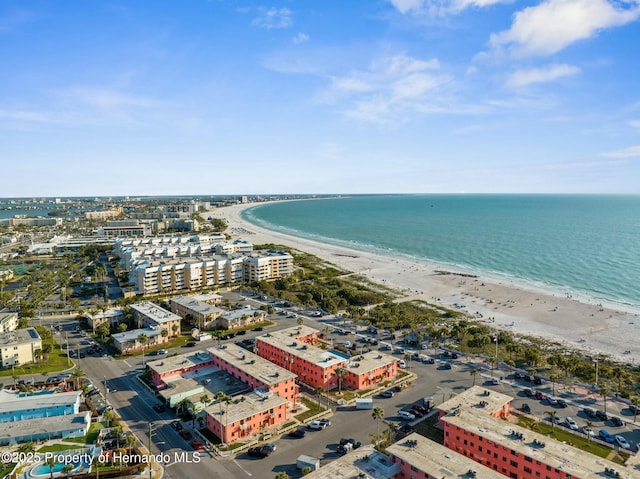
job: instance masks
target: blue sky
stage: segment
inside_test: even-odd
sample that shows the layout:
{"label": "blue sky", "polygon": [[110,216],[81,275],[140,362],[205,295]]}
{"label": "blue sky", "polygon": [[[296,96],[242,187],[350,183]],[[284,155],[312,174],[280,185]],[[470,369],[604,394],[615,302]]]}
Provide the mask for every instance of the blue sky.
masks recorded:
{"label": "blue sky", "polygon": [[518,192],[563,193],[640,193],[640,2],[636,0],[553,0],[535,1],[465,0],[300,0],[257,2],[222,0],[68,0],[2,0],[0,12],[0,197],[207,194]]}

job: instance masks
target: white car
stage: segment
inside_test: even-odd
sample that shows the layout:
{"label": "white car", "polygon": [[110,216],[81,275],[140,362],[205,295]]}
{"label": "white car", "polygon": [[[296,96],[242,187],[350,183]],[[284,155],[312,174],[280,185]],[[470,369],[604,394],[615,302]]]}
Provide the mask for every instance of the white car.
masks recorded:
{"label": "white car", "polygon": [[573,430],[578,430],[578,428],[577,424],[571,417],[567,417],[565,420],[566,426]]}
{"label": "white car", "polygon": [[614,438],[617,445],[622,448],[629,450],[631,449],[631,447],[629,443],[624,437],[620,435],[616,435]]}
{"label": "white car", "polygon": [[307,426],[309,429],[316,430],[324,430],[327,426],[328,425],[319,421],[313,421],[309,423],[308,422]]}
{"label": "white car", "polygon": [[406,367],[406,362],[403,360],[399,360],[398,363],[398,367],[402,368],[406,368],[407,366]]}
{"label": "white car", "polygon": [[410,413],[406,411],[401,410],[398,412],[398,416],[406,420],[413,420],[415,419],[415,415]]}
{"label": "white car", "polygon": [[590,426],[583,426],[582,428],[582,432],[586,435],[592,438],[595,437],[595,433]]}

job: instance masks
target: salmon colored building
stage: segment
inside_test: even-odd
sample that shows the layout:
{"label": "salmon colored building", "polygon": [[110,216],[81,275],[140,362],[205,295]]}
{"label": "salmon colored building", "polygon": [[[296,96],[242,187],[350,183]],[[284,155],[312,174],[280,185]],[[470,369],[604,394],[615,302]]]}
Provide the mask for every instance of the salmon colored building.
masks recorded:
{"label": "salmon colored building", "polygon": [[211,364],[246,383],[249,389],[254,390],[268,391],[285,399],[292,405],[296,403],[299,392],[295,374],[264,359],[236,345],[230,344],[215,348],[209,348],[208,352],[214,357]]}
{"label": "salmon colored building", "polygon": [[268,428],[279,424],[285,421],[287,417],[287,400],[277,395],[269,393],[265,394],[255,392],[236,397],[231,404],[216,403],[205,408],[207,428],[225,443],[230,443],[254,434],[258,434]]}
{"label": "salmon colored building", "polygon": [[[366,388],[381,381],[395,378],[397,374],[397,361],[389,355],[378,353],[369,353],[356,357],[346,358],[331,351],[320,348],[318,337],[319,331],[303,325],[256,337],[256,353],[263,358],[297,375],[299,380],[313,388],[320,387],[326,390],[330,390],[339,386],[352,388],[356,390]],[[341,369],[345,373],[338,373]]]}
{"label": "salmon colored building", "polygon": [[636,477],[638,461],[637,456],[633,456],[622,466],[596,456],[528,429],[523,428],[512,422],[505,420],[509,417],[511,397],[494,391],[475,386],[439,406],[440,412],[439,420],[444,430],[444,446],[457,453],[467,457],[504,476],[514,479],[585,479],[597,477]]}
{"label": "salmon colored building", "polygon": [[151,361],[147,363],[147,368],[150,372],[152,382],[156,389],[161,390],[167,388],[167,382],[180,377],[184,374],[212,366],[214,362],[214,358],[212,354],[205,350],[199,350],[179,355],[167,357],[157,360]]}

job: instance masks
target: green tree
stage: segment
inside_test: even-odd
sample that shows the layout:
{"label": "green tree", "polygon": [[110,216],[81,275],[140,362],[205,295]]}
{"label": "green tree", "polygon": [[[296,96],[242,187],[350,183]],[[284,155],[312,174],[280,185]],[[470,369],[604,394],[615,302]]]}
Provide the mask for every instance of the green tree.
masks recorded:
{"label": "green tree", "polygon": [[117,328],[120,333],[126,332],[128,328],[127,324],[123,322],[124,323],[120,323]]}
{"label": "green tree", "polygon": [[474,368],[470,371],[470,374],[473,378],[473,385],[471,386],[475,386],[476,381],[476,377],[477,377],[479,373],[478,369]]}
{"label": "green tree", "polygon": [[549,411],[545,411],[545,414],[549,416],[551,421],[552,429],[554,429],[555,425],[555,418],[557,414],[558,413],[554,410],[547,410]]}
{"label": "green tree", "polygon": [[372,417],[376,422],[376,443],[378,442],[380,438],[379,429],[379,423],[384,417],[384,411],[383,409],[379,407],[375,407],[372,412]]}
{"label": "green tree", "polygon": [[46,465],[49,467],[50,471],[50,479],[53,479],[54,475],[53,476],[54,471],[54,468],[56,464],[56,459],[53,457],[49,457],[46,461]]}
{"label": "green tree", "polygon": [[285,471],[281,471],[276,474],[275,479],[290,479],[290,477]]}
{"label": "green tree", "polygon": [[344,378],[347,374],[347,370],[344,368],[338,368],[335,373],[336,376],[338,380],[339,393],[341,393],[342,383],[342,378]]}
{"label": "green tree", "polygon": [[61,472],[68,478],[70,477],[70,473],[74,468],[75,467],[71,464],[66,464],[62,467]]}
{"label": "green tree", "polygon": [[110,334],[110,325],[108,321],[105,321],[99,325],[97,329],[97,333],[103,342]]}

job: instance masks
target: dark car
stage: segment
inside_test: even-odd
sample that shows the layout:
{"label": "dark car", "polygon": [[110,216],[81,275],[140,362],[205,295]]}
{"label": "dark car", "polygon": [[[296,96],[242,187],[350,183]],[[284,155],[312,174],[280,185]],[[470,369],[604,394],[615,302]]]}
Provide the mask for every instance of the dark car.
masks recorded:
{"label": "dark car", "polygon": [[381,394],[380,392],[380,396],[384,398],[390,398],[394,396],[394,392],[389,390],[385,391],[384,390]]}
{"label": "dark car", "polygon": [[186,344],[186,347],[194,347],[196,346],[196,342],[190,342]]}
{"label": "dark car", "polygon": [[520,410],[525,413],[529,414],[531,413],[531,409],[529,405],[526,403],[525,403],[521,406]]}
{"label": "dark car", "polygon": [[556,403],[558,407],[564,408],[568,407],[568,403],[563,399],[559,398],[557,398]]}
{"label": "dark car", "polygon": [[153,407],[153,408],[156,412],[161,413],[165,412],[165,406],[161,404],[155,404]]}
{"label": "dark car", "polygon": [[288,434],[289,437],[296,438],[302,438],[305,436],[306,432],[302,429],[295,429],[297,430],[290,431]]}
{"label": "dark car", "polygon": [[175,421],[171,424],[174,430],[178,431],[182,429],[182,423],[179,421]]}
{"label": "dark car", "polygon": [[423,406],[418,404],[414,404],[413,406],[412,404],[412,409],[422,412],[423,414],[428,412],[428,410]]}
{"label": "dark car", "polygon": [[420,418],[424,416],[424,413],[416,409],[413,408],[408,411],[416,417],[416,418]]}
{"label": "dark car", "polygon": [[254,331],[259,332],[264,331],[264,327],[257,327],[259,328],[255,328]]}
{"label": "dark car", "polygon": [[528,388],[527,387],[524,391],[524,394],[529,397],[531,397],[535,395],[535,393],[532,389]]}
{"label": "dark car", "polygon": [[538,376],[534,376],[534,381],[533,379],[534,384],[539,385],[541,385],[543,382],[542,378]]}
{"label": "dark car", "polygon": [[272,449],[268,448],[264,446],[259,446],[261,447],[256,447],[250,448],[247,452],[249,456],[254,457],[263,458],[267,457],[272,453]]}
{"label": "dark car", "polygon": [[193,437],[192,436],[189,430],[185,429],[181,429],[179,432],[179,433],[184,439],[189,440]]}
{"label": "dark car", "polygon": [[611,418],[610,416],[610,420],[613,425],[617,427],[623,426],[623,422],[620,418],[616,416],[612,416]]}
{"label": "dark car", "polygon": [[352,445],[353,449],[356,449],[362,446],[361,442],[353,438],[341,438],[339,442],[339,447],[344,447],[345,445],[350,443]]}
{"label": "dark car", "polygon": [[524,378],[524,374],[520,372],[516,372],[515,371],[514,376],[516,379],[520,379]]}
{"label": "dark car", "polygon": [[601,410],[597,410],[595,414],[597,418],[602,419],[600,420],[606,421],[608,420],[608,416],[605,412]]}
{"label": "dark car", "polygon": [[445,363],[444,364],[444,369],[445,369],[449,370],[453,368],[452,367],[451,363],[447,362]]}

